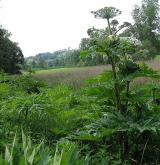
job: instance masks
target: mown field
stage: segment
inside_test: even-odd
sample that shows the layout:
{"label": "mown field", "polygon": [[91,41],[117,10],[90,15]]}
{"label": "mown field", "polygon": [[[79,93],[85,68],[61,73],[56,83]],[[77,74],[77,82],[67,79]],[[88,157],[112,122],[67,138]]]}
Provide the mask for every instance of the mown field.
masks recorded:
{"label": "mown field", "polygon": [[[74,88],[78,88],[85,84],[85,80],[96,76],[102,73],[106,70],[110,70],[112,66],[108,65],[103,65],[101,66],[82,67],[69,68],[65,68],[53,69],[36,71],[34,75],[34,77],[45,82],[46,83],[50,86],[55,86],[60,84],[64,84],[70,86]],[[145,62],[148,66],[157,71],[160,71],[160,56],[158,56],[153,60],[147,61]],[[142,84],[147,81],[149,81],[148,79],[144,78],[140,78],[135,82],[141,84]]]}

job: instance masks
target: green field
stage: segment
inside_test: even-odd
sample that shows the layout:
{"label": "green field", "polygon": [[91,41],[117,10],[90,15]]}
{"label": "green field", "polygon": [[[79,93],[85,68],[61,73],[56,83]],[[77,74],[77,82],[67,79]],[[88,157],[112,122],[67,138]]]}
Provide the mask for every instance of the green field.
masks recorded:
{"label": "green field", "polygon": [[[34,77],[38,79],[43,81],[50,86],[55,86],[60,84],[64,84],[70,86],[74,88],[78,88],[84,85],[85,85],[85,80],[96,76],[102,73],[106,70],[110,70],[112,66],[108,65],[104,65],[102,66],[98,66],[84,67],[66,68],[60,68],[44,70],[40,70],[35,72]],[[145,62],[148,66],[157,71],[160,71],[160,55],[158,55],[154,60],[150,60]],[[138,81],[143,84],[146,79],[142,79],[142,78],[138,80]]]}
{"label": "green field", "polygon": [[71,72],[75,70],[85,69],[83,68],[76,67],[74,68],[56,68],[52,69],[40,70],[36,71],[36,74],[44,74],[51,73],[64,72]]}
{"label": "green field", "polygon": [[56,86],[54,85],[64,84],[70,86],[74,88],[78,88],[83,85],[85,84],[85,80],[89,79],[90,78],[94,77],[102,73],[106,70],[110,69],[110,66],[108,65],[104,66],[95,66],[89,67],[65,68],[54,69],[44,70],[36,71],[34,75],[38,80],[41,80],[48,84],[50,86]]}

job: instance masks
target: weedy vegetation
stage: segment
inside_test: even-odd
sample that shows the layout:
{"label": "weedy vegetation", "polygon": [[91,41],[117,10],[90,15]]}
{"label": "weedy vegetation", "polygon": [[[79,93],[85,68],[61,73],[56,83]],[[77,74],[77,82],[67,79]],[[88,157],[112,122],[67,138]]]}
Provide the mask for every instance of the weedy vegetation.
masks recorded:
{"label": "weedy vegetation", "polygon": [[[29,73],[16,76],[12,76],[2,73],[0,75],[0,165],[99,165],[156,165],[160,164],[160,69],[160,63],[158,57],[152,61],[138,62],[135,58],[137,54],[137,47],[130,41],[121,39],[117,34],[123,28],[131,25],[127,22],[117,27],[117,21],[112,19],[122,13],[114,7],[106,7],[91,13],[97,18],[101,18],[107,20],[109,34],[104,34],[93,42],[92,37],[89,50],[82,50],[81,55],[84,61],[90,53],[98,54],[107,57],[109,64],[106,66],[102,66],[81,68],[63,69],[59,71],[50,70],[46,71],[40,71],[34,74],[31,69]],[[47,81],[49,85],[39,79]],[[84,85],[81,84],[86,80]]]}
{"label": "weedy vegetation", "polygon": [[[0,112],[1,116],[0,123],[1,127],[0,132],[1,139],[0,144],[1,155],[0,160],[1,164],[29,165],[28,164],[58,165],[101,164],[149,164],[159,164],[159,152],[160,144],[159,140],[160,114],[160,85],[157,81],[160,76],[158,72],[151,69],[145,64],[137,64],[129,58],[130,66],[136,66],[136,71],[132,67],[131,74],[128,67],[119,61],[116,65],[116,75],[118,79],[114,79],[112,70],[106,71],[100,75],[87,80],[85,87],[77,90],[65,85],[59,85],[54,87],[50,87],[41,82],[37,81],[32,75],[23,75],[15,77],[11,77],[6,75],[1,75],[0,92]],[[138,77],[145,77],[153,80],[140,86],[134,86],[134,79]],[[114,85],[118,85],[119,95],[116,96],[115,88],[118,88]]]}

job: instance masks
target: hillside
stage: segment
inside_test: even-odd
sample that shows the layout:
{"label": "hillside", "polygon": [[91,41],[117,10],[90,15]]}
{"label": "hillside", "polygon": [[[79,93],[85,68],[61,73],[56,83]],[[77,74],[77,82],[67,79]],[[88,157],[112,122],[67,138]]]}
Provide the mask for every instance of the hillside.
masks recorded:
{"label": "hillside", "polygon": [[63,49],[65,50],[59,50],[52,53],[48,52],[44,53],[40,53],[34,56],[29,57],[25,58],[25,67],[30,66],[34,69],[35,68],[39,68],[44,69],[57,67],[66,66],[73,66],[78,64],[80,60],[79,57],[79,50]]}

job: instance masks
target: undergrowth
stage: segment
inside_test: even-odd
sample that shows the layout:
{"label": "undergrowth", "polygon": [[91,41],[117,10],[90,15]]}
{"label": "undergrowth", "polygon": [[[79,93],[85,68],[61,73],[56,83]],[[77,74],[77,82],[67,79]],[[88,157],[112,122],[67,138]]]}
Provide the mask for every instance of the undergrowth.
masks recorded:
{"label": "undergrowth", "polygon": [[[160,85],[156,83],[145,84],[137,89],[131,84],[130,92],[130,96],[128,100],[128,110],[126,114],[122,114],[116,111],[116,103],[114,100],[112,73],[110,70],[95,78],[88,80],[86,87],[76,91],[66,86],[62,85],[52,88],[48,87],[25,75],[15,79],[2,77],[10,81],[0,83],[0,113],[1,117],[0,122],[1,127],[0,132],[1,139],[0,143],[1,157],[1,162],[8,164],[8,162],[14,162],[11,164],[37,164],[41,161],[46,161],[48,164],[54,161],[56,161],[60,164],[68,165],[68,163],[61,163],[62,155],[57,155],[59,145],[59,141],[63,141],[63,145],[61,152],[69,145],[73,146],[64,155],[65,159],[70,159],[74,158],[76,153],[72,150],[76,144],[76,151],[79,156],[75,159],[78,163],[95,165],[99,162],[101,164],[122,164],[122,152],[123,154],[123,164],[159,164],[160,144],[159,138],[160,134],[160,108],[159,104],[160,94]],[[26,143],[30,143],[31,138],[33,145],[29,144],[31,148],[23,145],[24,155],[19,151],[23,142],[21,136],[30,136]],[[26,81],[30,81],[31,87],[36,87],[39,91],[38,93],[33,91],[29,92],[24,88]],[[149,70],[144,65],[148,76],[159,76],[156,72]],[[142,75],[145,73],[141,71],[138,75]],[[121,92],[122,99],[125,93]],[[72,165],[76,164],[73,160]],[[127,153],[123,152],[127,149]],[[24,131],[26,135],[22,132]]]}

